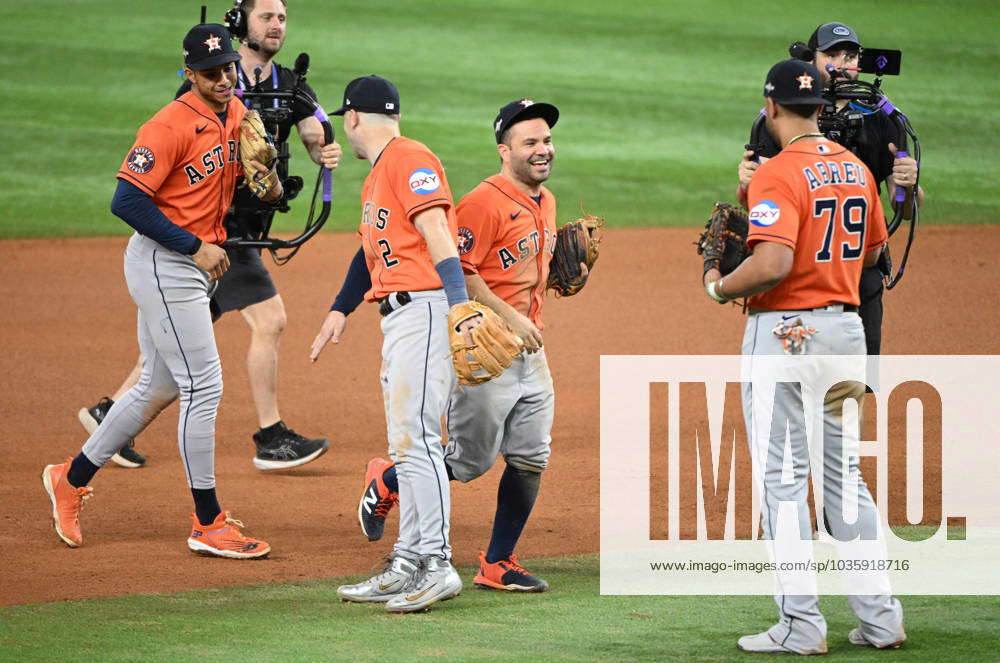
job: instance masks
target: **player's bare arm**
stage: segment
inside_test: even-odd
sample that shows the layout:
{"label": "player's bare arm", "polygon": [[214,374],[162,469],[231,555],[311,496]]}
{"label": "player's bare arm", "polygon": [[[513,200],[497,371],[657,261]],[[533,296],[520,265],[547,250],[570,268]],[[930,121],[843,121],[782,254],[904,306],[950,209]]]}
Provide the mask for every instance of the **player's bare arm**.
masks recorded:
{"label": "player's bare arm", "polygon": [[306,117],[296,125],[301,139],[311,158],[318,165],[322,165],[331,170],[337,169],[342,155],[342,149],[339,143],[335,140],[329,145],[325,145],[322,127],[318,119],[314,117]]}
{"label": "player's bare arm", "polygon": [[[760,242],[755,245],[753,253],[735,270],[724,278],[720,288],[718,283],[715,291],[723,298],[733,300],[758,294],[768,291],[782,281],[792,268],[794,257],[793,249],[787,245],[774,242]],[[710,269],[704,275],[704,281],[706,285],[721,278],[721,273],[716,269]]]}
{"label": "player's bare arm", "polygon": [[[425,241],[433,264],[437,264],[448,258],[458,258],[456,239],[450,231],[444,209],[438,206],[419,212],[413,219],[414,225]],[[462,322],[457,330],[465,335],[481,323],[481,315]],[[472,345],[471,337],[467,337],[467,342]]]}
{"label": "player's bare arm", "polygon": [[229,259],[225,250],[217,245],[203,241],[197,252],[192,257],[198,267],[209,274],[211,282],[217,280],[225,273],[229,266]]}
{"label": "player's bare arm", "polygon": [[865,254],[864,261],[864,267],[868,268],[874,266],[878,261],[883,249],[883,245],[870,250]]}
{"label": "player's bare arm", "polygon": [[465,274],[467,289],[471,298],[487,306],[497,313],[508,325],[514,333],[522,339],[528,352],[535,352],[542,347],[542,336],[540,331],[531,321],[528,317],[522,314],[504,300],[493,293],[482,277],[477,274]]}
{"label": "player's bare arm", "polygon": [[337,344],[346,328],[347,320],[345,315],[341,311],[332,310],[326,316],[319,332],[312,342],[309,358],[310,362],[315,362],[319,357],[323,349],[329,343]]}

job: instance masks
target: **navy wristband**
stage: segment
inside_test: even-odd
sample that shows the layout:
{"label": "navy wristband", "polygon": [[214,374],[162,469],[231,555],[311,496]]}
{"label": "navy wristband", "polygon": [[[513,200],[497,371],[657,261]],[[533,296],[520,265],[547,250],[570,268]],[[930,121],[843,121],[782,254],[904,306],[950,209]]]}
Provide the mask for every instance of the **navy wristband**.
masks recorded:
{"label": "navy wristband", "polygon": [[441,279],[445,292],[449,306],[452,306],[469,300],[464,276],[459,258],[455,257],[449,257],[436,264],[435,268]]}

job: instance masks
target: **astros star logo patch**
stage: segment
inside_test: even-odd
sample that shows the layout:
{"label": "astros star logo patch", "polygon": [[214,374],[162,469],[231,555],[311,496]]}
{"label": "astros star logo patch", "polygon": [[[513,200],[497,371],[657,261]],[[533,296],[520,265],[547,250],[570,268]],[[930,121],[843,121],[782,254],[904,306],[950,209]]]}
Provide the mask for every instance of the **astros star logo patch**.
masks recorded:
{"label": "astros star logo patch", "polygon": [[804,73],[796,79],[799,83],[799,90],[811,90],[814,78],[810,76],[806,73]]}
{"label": "astros star logo patch", "polygon": [[221,50],[221,43],[220,45],[221,38],[214,35],[210,35],[210,36],[206,41],[202,42],[208,46],[208,51],[211,52],[215,50]]}
{"label": "astros star logo patch", "polygon": [[475,244],[475,240],[474,233],[469,229],[465,227],[459,227],[457,234],[457,248],[460,255],[465,255],[471,251]]}
{"label": "astros star logo patch", "polygon": [[155,163],[155,158],[152,150],[144,146],[136,146],[127,157],[126,164],[129,170],[138,174],[144,174],[149,172],[153,167]]}
{"label": "astros star logo patch", "polygon": [[528,107],[534,104],[533,100],[527,99],[522,99],[522,100],[517,103],[519,103],[525,107]]}

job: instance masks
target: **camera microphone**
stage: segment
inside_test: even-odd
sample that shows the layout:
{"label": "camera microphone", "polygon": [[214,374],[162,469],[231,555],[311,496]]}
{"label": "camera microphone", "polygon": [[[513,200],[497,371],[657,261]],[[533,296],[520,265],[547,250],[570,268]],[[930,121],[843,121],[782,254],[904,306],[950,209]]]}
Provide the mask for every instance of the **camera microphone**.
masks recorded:
{"label": "camera microphone", "polygon": [[839,78],[843,78],[845,79],[849,78],[845,72],[837,68],[833,64],[828,64],[824,67],[832,80]]}
{"label": "camera microphone", "polygon": [[306,75],[308,71],[310,62],[310,56],[305,52],[299,54],[294,63],[293,71],[297,76],[301,77]]}

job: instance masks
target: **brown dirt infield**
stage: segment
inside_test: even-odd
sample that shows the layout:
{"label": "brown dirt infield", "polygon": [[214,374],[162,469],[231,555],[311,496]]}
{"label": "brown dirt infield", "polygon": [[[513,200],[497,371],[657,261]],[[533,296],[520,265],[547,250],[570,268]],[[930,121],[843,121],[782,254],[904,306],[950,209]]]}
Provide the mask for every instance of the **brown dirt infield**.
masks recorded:
{"label": "brown dirt infield", "polygon": [[[43,465],[77,453],[85,436],[75,417],[78,409],[115,390],[135,360],[134,308],[120,271],[125,238],[7,241],[0,244],[0,289],[7,308],[0,327],[5,349],[0,375],[0,423],[6,460],[0,470],[0,543],[7,558],[0,590],[0,605],[327,577],[367,571],[391,545],[397,520],[392,516],[384,541],[370,545],[360,534],[355,516],[364,462],[385,452],[385,426],[377,374],[381,338],[375,308],[367,305],[351,317],[343,345],[328,348],[316,366],[306,361],[310,343],[357,245],[354,234],[326,234],[314,239],[288,267],[271,269],[290,315],[282,346],[279,400],[284,419],[301,432],[331,438],[331,453],[296,471],[263,474],[250,465],[255,417],[243,365],[249,333],[240,315],[229,314],[215,327],[224,365],[225,391],[218,419],[217,470],[220,501],[274,547],[270,559],[253,562],[208,559],[190,554],[185,545],[191,501],[175,446],[176,405],[164,412],[139,439],[138,448],[151,458],[146,469],[126,470],[109,465],[94,481],[95,496],[82,511],[86,546],[71,551],[52,532],[49,504],[38,479]],[[519,551],[525,558],[590,553],[598,549],[599,354],[737,354],[744,320],[737,309],[715,305],[698,289],[700,266],[691,246],[694,230],[610,230],[592,283],[577,297],[547,303],[545,340],[557,392],[552,463]],[[999,309],[984,287],[1000,278],[1000,227],[951,227],[921,228],[907,276],[897,289],[887,294],[883,352],[887,354],[1000,354]],[[453,542],[457,563],[470,564],[488,541],[499,467],[469,485],[453,484]]]}

